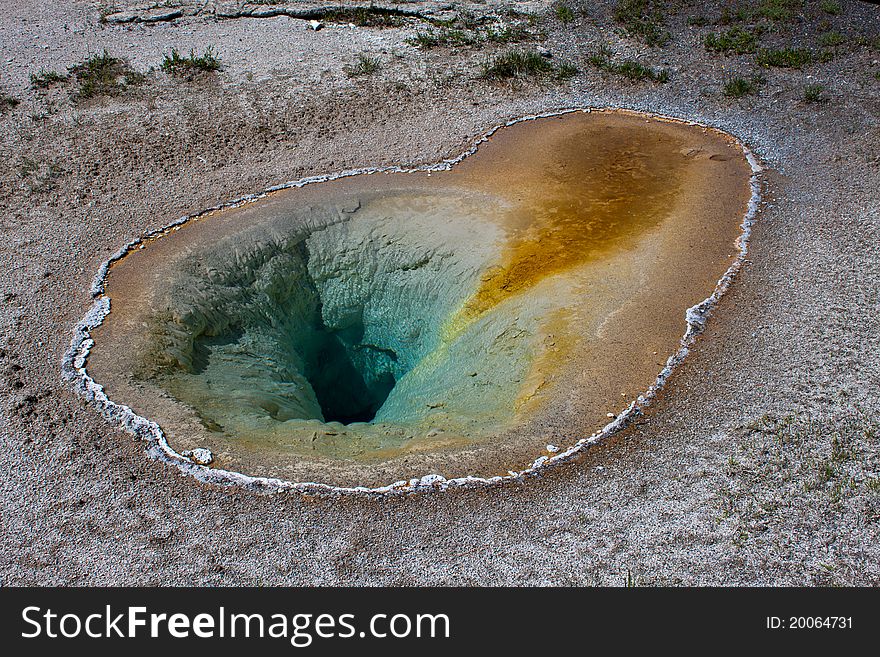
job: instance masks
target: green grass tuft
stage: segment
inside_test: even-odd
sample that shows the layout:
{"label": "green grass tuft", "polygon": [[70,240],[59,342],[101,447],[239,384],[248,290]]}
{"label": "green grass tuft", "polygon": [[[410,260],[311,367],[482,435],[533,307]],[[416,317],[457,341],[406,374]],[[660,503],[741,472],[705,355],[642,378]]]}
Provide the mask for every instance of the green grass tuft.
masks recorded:
{"label": "green grass tuft", "polygon": [[612,14],[615,21],[623,26],[627,33],[631,36],[637,38],[650,46],[663,46],[670,40],[671,36],[665,28],[665,4],[654,0],[618,0],[614,6]]}
{"label": "green grass tuft", "polygon": [[349,78],[361,77],[371,75],[379,71],[381,67],[381,63],[379,59],[368,55],[364,53],[359,53],[357,61],[354,65],[343,66],[343,69]]}
{"label": "green grass tuft", "polygon": [[718,24],[724,25],[728,25],[736,23],[740,23],[753,22],[755,16],[754,12],[745,7],[739,7],[733,13],[728,7],[724,7],[717,21]]}
{"label": "green grass tuft", "polygon": [[729,80],[724,83],[723,91],[725,96],[738,98],[755,94],[757,90],[756,86],[750,81],[740,77]]}
{"label": "green grass tuft", "polygon": [[756,52],[757,44],[757,35],[747,30],[738,27],[734,27],[729,30],[717,34],[713,33],[707,35],[704,42],[706,50],[713,52],[743,54]]}
{"label": "green grass tuft", "polygon": [[181,56],[177,49],[172,48],[170,53],[164,56],[161,68],[164,72],[173,77],[190,79],[200,74],[215,72],[222,69],[221,61],[212,46],[208,46],[202,55],[197,55],[193,49],[188,56]]}
{"label": "green grass tuft", "polygon": [[534,50],[511,50],[496,56],[488,60],[483,66],[482,77],[496,80],[532,76],[540,74],[552,73],[555,68],[552,62]]}
{"label": "green grass tuft", "polygon": [[96,54],[82,62],[69,68],[69,74],[75,77],[79,86],[76,94],[76,98],[85,99],[103,96],[113,96],[141,83],[144,79],[143,75],[133,70],[125,60],[111,56],[105,49],[100,55]]}
{"label": "green grass tuft", "polygon": [[833,48],[841,45],[846,42],[846,37],[838,31],[830,31],[820,36],[818,42],[820,46],[824,47]]}
{"label": "green grass tuft", "polygon": [[30,79],[32,87],[38,89],[47,89],[59,83],[65,82],[69,80],[69,76],[58,72],[44,69],[40,69],[39,73],[30,75]]}
{"label": "green grass tuft", "polygon": [[857,40],[857,44],[860,46],[864,46],[871,50],[876,52],[880,52],[880,35],[872,37],[860,36]]}
{"label": "green grass tuft", "polygon": [[575,76],[579,73],[579,68],[574,64],[570,62],[563,62],[558,67],[556,73],[557,78],[561,80],[569,79]]}
{"label": "green grass tuft", "polygon": [[757,14],[771,21],[776,22],[788,21],[794,18],[796,11],[804,6],[803,0],[763,0],[757,11]]}
{"label": "green grass tuft", "polygon": [[0,93],[0,113],[2,113],[13,109],[20,104],[20,101],[16,98],[12,96],[5,93]]}
{"label": "green grass tuft", "polygon": [[751,78],[733,77],[725,79],[723,86],[723,92],[726,97],[740,98],[751,95],[757,94],[759,87],[766,83],[766,79],[760,76],[752,76]]}
{"label": "green grass tuft", "polygon": [[558,81],[563,81],[574,77],[579,71],[578,67],[572,62],[562,62],[557,65],[548,58],[533,50],[511,50],[495,56],[489,59],[484,63],[481,76],[485,79],[492,80],[511,79],[551,75]]}
{"label": "green grass tuft", "polygon": [[799,48],[784,48],[774,50],[766,49],[762,49],[758,55],[757,62],[760,66],[767,67],[794,68],[801,68],[811,63],[814,58],[810,50]]}
{"label": "green grass tuft", "polygon": [[603,46],[594,54],[588,60],[592,65],[606,72],[621,76],[632,81],[643,81],[647,80],[662,83],[668,82],[670,78],[669,72],[665,69],[657,70],[646,66],[638,62],[631,60],[615,61],[611,52],[607,46]]}
{"label": "green grass tuft", "polygon": [[393,9],[370,6],[364,7],[331,9],[325,12],[320,18],[329,23],[346,24],[353,24],[359,27],[396,27],[402,25],[404,21],[404,15],[400,12]]}
{"label": "green grass tuft", "polygon": [[823,103],[828,101],[828,98],[825,94],[825,87],[820,84],[811,84],[804,87],[804,101],[812,103]]}
{"label": "green grass tuft", "polygon": [[555,5],[554,12],[558,20],[564,24],[572,23],[575,19],[575,11],[567,4],[560,2]]}
{"label": "green grass tuft", "polygon": [[820,6],[822,10],[826,13],[832,15],[839,15],[842,11],[839,3],[833,0],[823,0]]}

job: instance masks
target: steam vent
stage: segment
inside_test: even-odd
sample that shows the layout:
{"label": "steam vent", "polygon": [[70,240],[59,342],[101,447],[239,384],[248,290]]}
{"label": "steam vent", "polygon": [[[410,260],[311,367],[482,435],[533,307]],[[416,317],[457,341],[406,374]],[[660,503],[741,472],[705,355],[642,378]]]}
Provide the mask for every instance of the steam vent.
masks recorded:
{"label": "steam vent", "polygon": [[707,298],[739,254],[736,243],[750,197],[750,166],[737,142],[719,131],[633,113],[592,111],[519,122],[496,132],[473,154],[446,171],[358,175],[275,192],[255,202],[201,216],[135,249],[111,267],[106,286],[112,311],[96,330],[87,370],[112,400],[159,424],[175,451],[210,448],[215,467],[251,475],[345,486],[377,486],[428,474],[486,477],[526,468],[537,458],[594,433],[653,384],[683,338],[686,310]]}

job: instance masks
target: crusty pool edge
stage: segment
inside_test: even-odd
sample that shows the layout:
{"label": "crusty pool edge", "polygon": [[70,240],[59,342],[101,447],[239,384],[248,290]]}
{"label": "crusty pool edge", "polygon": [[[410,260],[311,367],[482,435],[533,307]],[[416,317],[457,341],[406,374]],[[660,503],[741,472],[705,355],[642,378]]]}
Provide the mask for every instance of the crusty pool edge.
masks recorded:
{"label": "crusty pool edge", "polygon": [[[469,148],[456,157],[442,160],[435,164],[412,167],[396,166],[347,170],[326,175],[312,176],[270,187],[262,191],[182,217],[159,229],[151,231],[123,246],[102,263],[91,284],[92,307],[76,325],[70,345],[62,360],[62,377],[111,424],[121,427],[147,444],[145,452],[151,457],[169,464],[205,483],[238,487],[265,493],[296,492],[309,495],[353,495],[380,496],[500,485],[534,477],[546,469],[564,464],[624,428],[650,404],[674,370],[685,358],[704,327],[710,313],[727,290],[741,267],[747,254],[750,235],[760,199],[760,174],[763,168],[751,150],[736,136],[710,125],[660,114],[610,107],[576,107],[521,117],[496,125],[472,142]],[[237,207],[262,199],[274,192],[353,176],[380,173],[410,173],[448,170],[472,154],[498,130],[523,122],[578,112],[589,113],[595,111],[613,111],[714,130],[732,139],[742,151],[751,169],[749,182],[751,194],[736,242],[738,256],[718,281],[711,295],[685,311],[686,329],[675,352],[671,355],[651,386],[604,427],[587,438],[581,438],[552,456],[540,455],[529,467],[517,472],[487,478],[469,475],[448,479],[436,473],[377,487],[356,486],[350,487],[313,482],[291,482],[276,478],[250,476],[242,473],[199,465],[173,449],[158,424],[137,414],[128,406],[114,402],[88,373],[86,365],[94,342],[90,331],[101,325],[110,311],[111,298],[105,294],[105,282],[111,265],[148,241],[171,233],[184,224],[221,210]]]}

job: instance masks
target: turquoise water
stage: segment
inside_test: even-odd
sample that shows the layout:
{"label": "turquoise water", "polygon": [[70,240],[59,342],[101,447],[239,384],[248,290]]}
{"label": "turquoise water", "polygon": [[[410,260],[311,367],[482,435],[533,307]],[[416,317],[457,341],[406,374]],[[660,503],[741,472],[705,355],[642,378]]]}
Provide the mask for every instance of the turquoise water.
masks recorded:
{"label": "turquoise water", "polygon": [[464,306],[498,258],[504,240],[502,230],[490,220],[504,211],[489,195],[461,192],[439,196],[411,190],[366,194],[267,218],[190,253],[162,288],[162,302],[168,310],[153,318],[149,377],[194,410],[206,428],[257,444],[267,438],[306,445],[329,423],[361,427],[361,438],[328,448],[332,452],[390,447],[410,438],[414,426],[466,432],[483,423],[503,424],[512,416],[515,397],[531,363],[532,340],[544,310],[542,303],[511,302],[503,312],[488,313],[453,333],[448,323]]}

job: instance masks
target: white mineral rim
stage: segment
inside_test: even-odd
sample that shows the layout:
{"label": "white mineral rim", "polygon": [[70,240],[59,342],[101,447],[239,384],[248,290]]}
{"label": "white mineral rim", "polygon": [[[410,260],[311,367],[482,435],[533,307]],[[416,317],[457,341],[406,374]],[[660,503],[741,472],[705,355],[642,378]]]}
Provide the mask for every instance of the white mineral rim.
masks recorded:
{"label": "white mineral rim", "polygon": [[[408,168],[399,166],[350,170],[304,178],[270,187],[262,192],[253,194],[180,218],[162,228],[148,232],[122,247],[100,266],[91,286],[93,305],[75,327],[71,344],[62,360],[62,375],[89,404],[95,407],[108,422],[120,426],[147,444],[146,451],[149,456],[175,466],[181,471],[205,483],[238,486],[254,491],[270,493],[295,492],[311,495],[346,495],[379,496],[499,485],[540,475],[545,469],[565,463],[624,428],[650,404],[674,370],[686,357],[712,311],[727,290],[746,257],[751,229],[760,199],[760,173],[764,170],[757,158],[741,140],[721,129],[707,124],[654,113],[610,107],[578,107],[521,117],[493,127],[472,143],[471,147],[455,158],[443,160],[435,164]],[[275,191],[364,174],[429,172],[448,170],[472,154],[499,129],[522,122],[577,112],[589,113],[593,111],[626,111],[657,119],[717,130],[732,138],[744,154],[751,168],[750,184],[751,195],[736,243],[739,255],[718,281],[711,295],[685,312],[686,328],[677,350],[671,355],[651,386],[600,430],[586,438],[581,438],[566,448],[558,448],[552,456],[540,455],[527,469],[487,478],[468,475],[448,479],[438,474],[430,474],[377,487],[345,487],[316,482],[291,482],[276,478],[256,477],[232,471],[207,467],[212,457],[209,450],[200,448],[182,454],[173,449],[158,424],[137,414],[129,407],[109,399],[102,386],[91,378],[86,367],[88,356],[94,344],[90,331],[101,325],[110,310],[110,297],[105,294],[105,284],[110,265],[142,245],[145,240],[165,235],[184,224],[216,211],[240,206],[260,199]]]}

